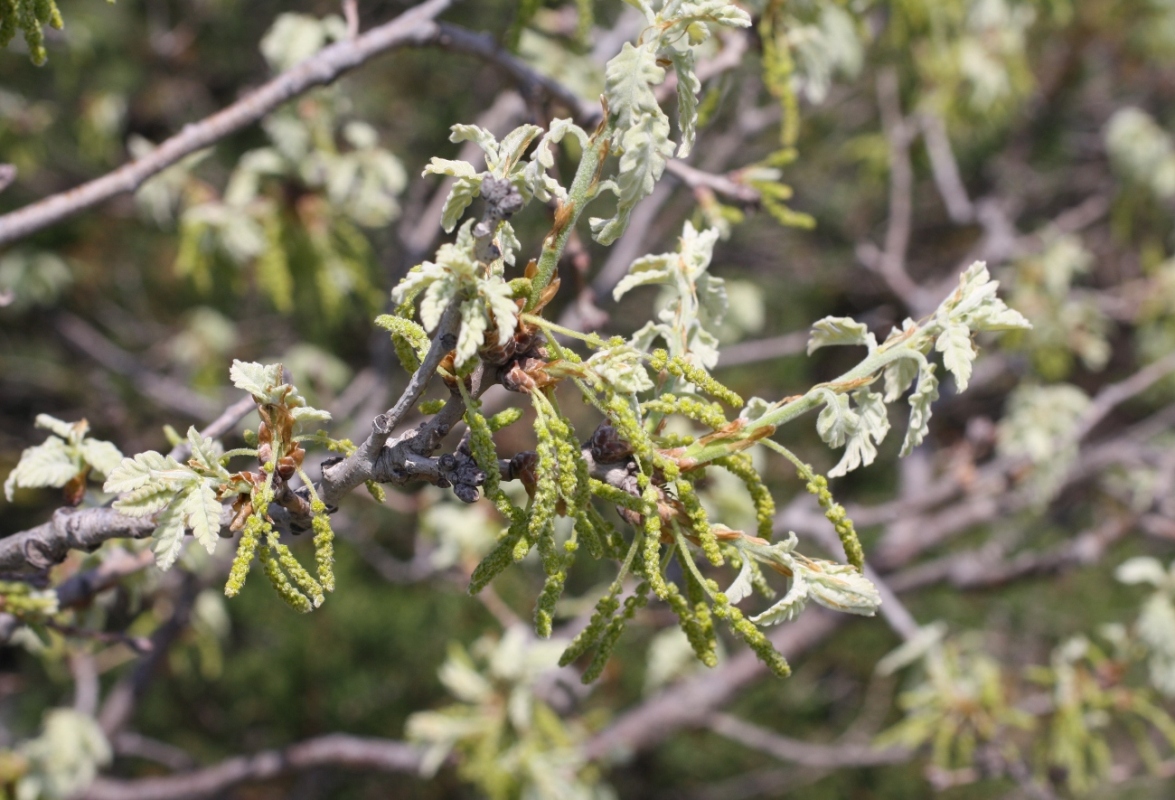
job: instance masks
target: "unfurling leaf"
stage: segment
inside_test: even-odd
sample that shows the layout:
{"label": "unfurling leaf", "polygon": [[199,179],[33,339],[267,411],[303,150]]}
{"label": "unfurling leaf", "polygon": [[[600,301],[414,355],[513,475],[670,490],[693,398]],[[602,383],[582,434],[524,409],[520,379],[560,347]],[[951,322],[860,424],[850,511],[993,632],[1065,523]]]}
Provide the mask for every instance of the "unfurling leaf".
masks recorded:
{"label": "unfurling leaf", "polygon": [[813,325],[806,352],[810,355],[821,347],[840,345],[866,345],[871,353],[877,346],[875,335],[869,332],[866,325],[850,318],[842,317],[826,317]]}

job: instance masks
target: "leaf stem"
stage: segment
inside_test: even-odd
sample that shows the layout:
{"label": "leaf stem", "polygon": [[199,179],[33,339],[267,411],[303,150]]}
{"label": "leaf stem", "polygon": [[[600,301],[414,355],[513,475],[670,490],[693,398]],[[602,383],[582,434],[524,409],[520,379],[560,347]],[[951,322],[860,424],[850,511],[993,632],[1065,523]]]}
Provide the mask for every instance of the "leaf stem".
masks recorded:
{"label": "leaf stem", "polygon": [[554,226],[544,240],[525,310],[529,311],[535,308],[543,291],[555,275],[560,258],[583,210],[594,197],[602,163],[607,154],[611,135],[611,126],[605,122],[594,133],[588,147],[584,150],[565,202],[557,207]]}

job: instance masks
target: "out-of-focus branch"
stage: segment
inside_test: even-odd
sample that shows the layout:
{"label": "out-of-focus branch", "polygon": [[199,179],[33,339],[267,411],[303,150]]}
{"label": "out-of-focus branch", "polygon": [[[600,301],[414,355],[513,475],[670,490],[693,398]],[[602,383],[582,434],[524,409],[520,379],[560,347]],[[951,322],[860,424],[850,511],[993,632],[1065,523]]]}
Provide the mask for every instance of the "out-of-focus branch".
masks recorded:
{"label": "out-of-focus branch", "polygon": [[196,393],[178,381],[151,371],[83,319],[63,311],[57,318],[57,330],[70,345],[88,356],[107,369],[130,380],[140,394],[150,398],[162,408],[178,411],[196,419],[204,419],[216,412],[221,405]]}
{"label": "out-of-focus branch", "polygon": [[918,116],[918,120],[931,165],[933,178],[946,207],[949,217],[957,224],[966,224],[974,219],[975,211],[962,180],[954,153],[942,117],[931,113],[923,113]]}
{"label": "out-of-focus branch", "polygon": [[229,135],[256,122],[289,100],[315,87],[328,84],[379,54],[401,46],[426,43],[436,38],[440,31],[433,19],[452,5],[455,0],[426,0],[398,17],[355,38],[342,41],[328,47],[278,76],[242,99],[202,121],[190,124],[147,155],[74,189],[52,196],[0,217],[0,244],[8,243],[53,224],[120,194],[133,192],[147,179],[190,154],[214,144]]}
{"label": "out-of-focus branch", "polygon": [[111,743],[115,754],[121,757],[129,757],[138,758],[159,764],[173,771],[184,771],[193,769],[197,764],[188,753],[180,748],[135,732],[123,731],[112,736]]}
{"label": "out-of-focus branch", "polygon": [[316,768],[365,769],[393,773],[415,773],[421,765],[422,749],[404,742],[337,734],[330,734],[279,749],[228,759],[218,764],[194,771],[167,776],[133,780],[97,779],[87,789],[75,796],[73,800],[193,800],[216,795],[242,783],[270,780],[285,775]]}
{"label": "out-of-focus branch", "polygon": [[804,353],[809,335],[807,331],[797,331],[779,336],[762,339],[746,341],[725,347],[720,352],[718,366],[729,367],[769,360]]}
{"label": "out-of-focus branch", "polygon": [[831,769],[874,766],[904,763],[914,757],[914,751],[901,747],[885,748],[849,743],[815,744],[783,736],[725,713],[717,713],[710,718],[708,727],[718,734],[782,761],[797,763],[809,767]]}
{"label": "out-of-focus branch", "polygon": [[931,311],[936,303],[908,274],[906,267],[912,220],[913,173],[910,161],[909,147],[914,135],[913,126],[902,116],[897,73],[893,68],[881,70],[876,82],[879,108],[886,137],[889,143],[890,173],[889,215],[883,249],[879,252],[875,246],[864,244],[858,248],[858,257],[866,266],[879,274],[897,297],[905,303],[917,317]]}
{"label": "out-of-focus branch", "polygon": [[[715,669],[688,678],[656,695],[640,705],[618,716],[611,725],[589,740],[583,751],[590,760],[607,760],[626,757],[637,751],[646,749],[664,740],[682,728],[703,727],[716,710],[726,704],[745,686],[764,675],[766,671],[753,652],[743,650]],[[811,607],[795,621],[775,631],[770,638],[775,647],[786,656],[809,649],[830,635],[844,620],[846,616]]]}
{"label": "out-of-focus branch", "polygon": [[582,126],[594,126],[601,118],[602,110],[598,104],[581,98],[563,84],[540,73],[499,45],[493,36],[487,33],[479,33],[447,23],[438,23],[438,35],[435,40],[437,45],[443,48],[475,55],[489,61],[507,73],[526,97],[533,98],[544,93],[567,107]]}

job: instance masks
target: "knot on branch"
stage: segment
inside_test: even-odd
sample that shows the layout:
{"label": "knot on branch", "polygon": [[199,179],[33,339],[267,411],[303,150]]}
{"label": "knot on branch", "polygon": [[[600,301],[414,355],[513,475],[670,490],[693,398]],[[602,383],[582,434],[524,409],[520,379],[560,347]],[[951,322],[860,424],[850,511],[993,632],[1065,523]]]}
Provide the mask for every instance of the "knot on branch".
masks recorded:
{"label": "knot on branch", "polygon": [[451,485],[456,496],[465,503],[474,503],[479,497],[479,489],[486,481],[486,474],[478,466],[468,450],[460,448],[456,453],[442,455],[438,460],[439,478],[437,485],[442,486]]}
{"label": "knot on branch", "polygon": [[485,209],[482,217],[472,230],[475,241],[475,255],[478,260],[487,263],[500,258],[502,254],[500,248],[492,241],[500,223],[510,218],[522,208],[524,203],[521,193],[512,183],[489,176],[482,181],[480,195],[485,202]]}

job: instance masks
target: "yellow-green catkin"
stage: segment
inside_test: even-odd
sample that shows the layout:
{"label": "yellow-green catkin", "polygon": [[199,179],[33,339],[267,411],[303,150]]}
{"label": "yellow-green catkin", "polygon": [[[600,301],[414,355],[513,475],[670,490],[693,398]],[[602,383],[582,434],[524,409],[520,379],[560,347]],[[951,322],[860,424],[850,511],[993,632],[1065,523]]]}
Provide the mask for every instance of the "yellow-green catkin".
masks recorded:
{"label": "yellow-green catkin", "polygon": [[59,30],[63,29],[63,21],[54,0],[0,0],[0,47],[6,46],[14,36],[18,27],[23,30],[24,38],[29,51],[31,61],[39,66],[45,63],[47,55],[44,45],[44,34],[42,28],[46,25]]}
{"label": "yellow-green catkin", "polygon": [[643,540],[642,556],[644,568],[642,572],[657,597],[663,600],[668,596],[668,587],[661,573],[660,560],[660,553],[662,522],[658,509],[659,490],[650,483],[645,489],[643,497],[650,510],[644,516],[642,528]]}
{"label": "yellow-green catkin", "polygon": [[371,497],[378,503],[383,504],[386,500],[386,493],[383,487],[375,480],[366,480],[364,484]]}
{"label": "yellow-green catkin", "polygon": [[510,407],[491,416],[488,420],[490,431],[495,433],[516,422],[522,417],[523,413],[521,409],[517,407]]}
{"label": "yellow-green catkin", "polygon": [[581,508],[575,518],[574,534],[583,541],[589,554],[596,559],[602,559],[605,555],[605,546],[600,534],[596,527],[592,516],[587,508]]}
{"label": "yellow-green catkin", "polygon": [[753,623],[746,619],[738,608],[730,604],[724,594],[720,593],[716,596],[713,613],[716,617],[726,620],[733,633],[740,638],[777,677],[784,678],[790,676],[791,670],[785,658],[778,653],[759,629]]}
{"label": "yellow-green catkin", "polygon": [[58,613],[58,597],[54,590],[35,590],[29,584],[18,581],[0,581],[0,611],[11,614],[25,621],[43,619]]}
{"label": "yellow-green catkin", "polygon": [[246,581],[248,573],[259,543],[263,537],[267,537],[272,529],[271,525],[265,517],[265,510],[250,515],[245,522],[224,591],[227,597],[235,597],[242,589]]}
{"label": "yellow-green catkin", "polygon": [[612,394],[607,403],[606,410],[618,436],[629,444],[638,460],[645,464],[652,464],[655,449],[648,435],[627,398],[618,394]]}
{"label": "yellow-green catkin", "polygon": [[677,615],[680,625],[697,658],[708,667],[714,667],[717,663],[716,639],[713,634],[713,626],[708,607],[703,604],[706,616],[704,621],[697,615],[687,599],[675,584],[669,584],[669,590],[666,601],[672,611]]}
{"label": "yellow-green catkin", "polygon": [[622,558],[625,546],[624,538],[613,524],[604,518],[598,509],[590,504],[584,508],[585,515],[589,517],[593,527],[599,537],[604,549],[603,558]]}
{"label": "yellow-green catkin", "polygon": [[527,519],[521,509],[513,509],[516,513],[512,518],[511,525],[502,535],[496,544],[477,566],[472,573],[468,590],[471,595],[477,594],[495,577],[516,561],[515,552],[520,542],[525,543],[525,535],[527,527]]}
{"label": "yellow-green catkin", "polygon": [[621,489],[593,478],[588,482],[592,494],[609,503],[643,514],[647,513],[648,509],[647,505],[643,499],[629,494]]}
{"label": "yellow-green catkin", "polygon": [[424,401],[418,404],[418,409],[422,415],[429,416],[439,413],[444,407],[447,402],[443,399],[433,399]]}
{"label": "yellow-green catkin", "polygon": [[851,519],[849,519],[843,506],[835,502],[829,489],[827,479],[823,476],[812,473],[809,468],[810,479],[807,484],[807,490],[816,496],[819,503],[824,510],[825,516],[833,525],[844,549],[847,562],[863,573],[864,559],[863,550]]}
{"label": "yellow-green catkin", "polygon": [[324,591],[321,585],[297,559],[286,544],[277,544],[274,549],[278,557],[278,561],[285,573],[289,576],[302,592],[308,595],[315,609],[320,607],[324,601]]}
{"label": "yellow-green catkin", "polygon": [[584,672],[581,679],[584,684],[590,683],[598,678],[605,666],[628,621],[632,619],[638,609],[646,606],[648,601],[649,584],[643,581],[636,589],[633,595],[626,599],[624,603],[624,612],[613,617],[605,629],[593,658]]}
{"label": "yellow-green catkin", "polygon": [[617,582],[598,602],[588,624],[572,641],[562,654],[559,661],[559,666],[567,666],[583,655],[602,638],[612,617],[620,607],[618,596],[621,586]]}
{"label": "yellow-green catkin", "polygon": [[740,453],[715,459],[711,464],[725,469],[740,479],[746,487],[756,509],[758,536],[769,541],[773,534],[775,504],[770,492],[753,466],[750,456],[744,453]]}
{"label": "yellow-green catkin", "polygon": [[334,534],[325,505],[321,500],[316,500],[311,504],[312,516],[312,529],[314,533],[313,543],[315,550],[316,569],[319,583],[324,591],[333,592],[335,588],[335,579],[333,571],[334,555],[333,545]]}
{"label": "yellow-green catkin", "polygon": [[701,390],[734,408],[741,408],[744,404],[744,400],[738,394],[715,379],[702,368],[695,365],[682,356],[674,356],[667,361],[665,368],[672,375],[683,378],[696,386]]}
{"label": "yellow-green catkin", "polygon": [[259,547],[258,553],[259,559],[266,574],[278,595],[292,608],[302,613],[309,613],[313,608],[309,599],[290,583],[288,578],[282,570],[278,560],[273,557],[269,545]]}
{"label": "yellow-green catkin", "polygon": [[704,401],[696,397],[688,396],[681,397],[668,393],[643,403],[642,408],[646,413],[651,412],[667,415],[678,414],[694,420],[713,429],[719,428],[727,424],[728,420],[718,404]]}
{"label": "yellow-green catkin", "polygon": [[700,546],[710,563],[715,566],[721,566],[724,562],[717,538],[710,526],[707,514],[691,482],[684,479],[678,479],[675,483],[678,495],[688,518],[690,527],[699,539]]}
{"label": "yellow-green catkin", "polygon": [[486,476],[482,487],[486,497],[492,498],[499,492],[501,476],[496,448],[492,436],[492,428],[484,416],[478,410],[466,409],[465,420],[470,432],[470,452],[475,462]]}
{"label": "yellow-green catkin", "polygon": [[429,347],[428,335],[422,327],[408,318],[412,313],[411,303],[407,303],[392,314],[385,314],[376,318],[375,323],[390,333],[395,351],[405,371],[412,373],[419,369]]}

